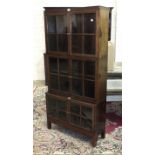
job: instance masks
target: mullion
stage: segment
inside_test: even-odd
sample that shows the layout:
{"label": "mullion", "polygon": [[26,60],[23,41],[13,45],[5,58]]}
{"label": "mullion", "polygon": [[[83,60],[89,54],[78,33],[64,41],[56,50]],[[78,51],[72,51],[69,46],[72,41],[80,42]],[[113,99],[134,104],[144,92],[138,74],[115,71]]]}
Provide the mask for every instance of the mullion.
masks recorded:
{"label": "mullion", "polygon": [[81,119],[82,114],[81,110],[82,111],[81,103],[79,106],[80,106],[80,127],[81,125],[82,120],[81,122],[82,117]]}
{"label": "mullion", "polygon": [[[72,80],[71,76],[72,70],[72,62],[69,56],[70,56],[72,52],[71,46],[72,40],[71,42],[72,38],[71,34],[72,32],[72,26],[71,19],[71,15],[68,11],[67,16],[67,21],[68,23],[67,26],[68,24],[67,28],[67,32],[68,46],[68,66],[69,64],[68,69],[68,74],[69,88],[69,93],[71,96],[72,88]],[[69,109],[70,107],[70,101],[69,103]]]}
{"label": "mullion", "polygon": [[56,34],[56,51],[59,51],[58,38],[58,34]]}
{"label": "mullion", "polygon": [[73,79],[71,75],[72,75],[72,61],[69,57],[68,62],[69,60],[69,70],[68,75],[69,73],[69,79],[68,77],[69,81],[69,92],[71,96],[72,92],[72,79]]}
{"label": "mullion", "polygon": [[58,88],[60,91],[60,69],[59,71],[60,68],[59,59],[57,59],[58,69]]}
{"label": "mullion", "polygon": [[84,96],[85,89],[84,86],[84,79],[85,81],[84,76],[84,61],[82,61],[82,96]]}
{"label": "mullion", "polygon": [[[82,14],[82,33],[84,33],[84,14]],[[82,54],[84,54],[84,35],[82,35]]]}
{"label": "mullion", "polygon": [[[69,79],[70,81],[69,77],[70,79],[69,72],[69,59],[65,58],[59,58],[59,75],[60,89],[61,91],[65,91],[69,92],[70,86],[70,84],[69,81],[70,83]],[[62,72],[63,70],[63,69],[67,72]],[[65,64],[63,64],[63,60],[65,63]],[[63,68],[65,66],[64,65],[67,67]]]}

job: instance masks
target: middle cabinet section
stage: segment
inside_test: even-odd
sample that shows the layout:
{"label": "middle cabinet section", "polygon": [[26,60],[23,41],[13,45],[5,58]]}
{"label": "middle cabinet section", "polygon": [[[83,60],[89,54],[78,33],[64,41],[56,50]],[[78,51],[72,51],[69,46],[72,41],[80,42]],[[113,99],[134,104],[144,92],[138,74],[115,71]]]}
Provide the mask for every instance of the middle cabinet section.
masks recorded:
{"label": "middle cabinet section", "polygon": [[48,71],[49,91],[53,91],[63,93],[67,95],[71,95],[79,97],[85,97],[91,99],[95,99],[95,77],[96,65],[96,61],[94,60],[89,60],[69,59],[61,57],[58,57],[50,56],[49,55],[45,57],[49,67],[48,70]]}

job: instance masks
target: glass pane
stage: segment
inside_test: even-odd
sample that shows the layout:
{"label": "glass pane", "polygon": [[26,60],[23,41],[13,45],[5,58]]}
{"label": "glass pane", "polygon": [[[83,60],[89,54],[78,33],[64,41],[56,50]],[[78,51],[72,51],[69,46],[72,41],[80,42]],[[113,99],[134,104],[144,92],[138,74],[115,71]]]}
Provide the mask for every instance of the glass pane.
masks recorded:
{"label": "glass pane", "polygon": [[67,117],[66,112],[60,111],[58,111],[58,116],[60,119],[67,120]]}
{"label": "glass pane", "polygon": [[64,59],[59,59],[59,68],[60,74],[68,74],[68,60]]}
{"label": "glass pane", "polygon": [[51,75],[51,89],[58,89],[58,76],[54,75]]}
{"label": "glass pane", "polygon": [[75,53],[82,53],[82,36],[80,35],[72,35],[72,52]]}
{"label": "glass pane", "polygon": [[56,16],[48,16],[47,19],[47,25],[48,27],[47,28],[49,33],[56,33]]}
{"label": "glass pane", "polygon": [[82,80],[80,79],[72,79],[72,90],[73,94],[82,95]]}
{"label": "glass pane", "polygon": [[77,15],[72,15],[72,33],[82,33],[82,15],[80,14],[75,14]]}
{"label": "glass pane", "polygon": [[56,99],[50,96],[47,96],[48,110],[51,111],[52,109],[56,109],[57,101]]}
{"label": "glass pane", "polygon": [[50,110],[49,114],[53,116],[53,117],[57,117],[57,111],[53,109],[51,110]]}
{"label": "glass pane", "polygon": [[92,109],[93,108],[89,107],[82,106],[81,112],[82,116],[86,117],[86,118],[91,120],[92,118]]}
{"label": "glass pane", "polygon": [[60,77],[60,90],[65,91],[69,91],[69,81],[67,77]]}
{"label": "glass pane", "polygon": [[95,33],[95,29],[96,21],[95,13],[87,13],[89,14],[84,14],[84,33]]}
{"label": "glass pane", "polygon": [[50,72],[53,73],[58,73],[58,67],[57,62],[57,58],[50,58]]}
{"label": "glass pane", "polygon": [[95,36],[90,36],[86,35],[88,36],[84,36],[84,53],[87,54],[95,54]]}
{"label": "glass pane", "polygon": [[77,104],[72,102],[71,104],[70,111],[72,113],[80,114],[80,105]]}
{"label": "glass pane", "polygon": [[80,125],[80,118],[81,117],[77,116],[71,114],[71,123],[75,124],[76,125]]}
{"label": "glass pane", "polygon": [[75,76],[81,76],[82,74],[82,62],[77,60],[72,60],[72,75]]}
{"label": "glass pane", "polygon": [[67,52],[68,50],[68,42],[67,35],[58,35],[58,51]]}
{"label": "glass pane", "polygon": [[48,36],[48,50],[51,51],[57,51],[57,40],[56,35],[51,34],[49,35]]}
{"label": "glass pane", "polygon": [[67,33],[67,17],[64,15],[58,15],[60,16],[56,16],[57,29],[57,33]]}
{"label": "glass pane", "polygon": [[67,109],[67,102],[65,101],[57,100],[57,108],[58,110],[62,110],[66,111]]}
{"label": "glass pane", "polygon": [[94,79],[95,77],[95,62],[90,61],[86,61],[85,63],[84,61],[84,74],[85,78],[87,78]]}
{"label": "glass pane", "polygon": [[94,85],[94,81],[85,80],[84,85],[85,83],[85,96],[89,97],[94,98],[94,94],[95,90],[93,89],[95,89]]}
{"label": "glass pane", "polygon": [[92,129],[92,121],[88,119],[81,118],[81,126],[87,129]]}
{"label": "glass pane", "polygon": [[49,109],[53,109],[62,110],[66,111],[67,109],[67,101],[63,100],[65,101],[61,100],[60,100],[51,96],[47,96],[48,105]]}
{"label": "glass pane", "polygon": [[47,96],[47,104],[48,108],[47,109],[47,113],[55,117],[56,116],[57,116],[56,106],[57,102],[58,101],[54,98],[50,96]]}

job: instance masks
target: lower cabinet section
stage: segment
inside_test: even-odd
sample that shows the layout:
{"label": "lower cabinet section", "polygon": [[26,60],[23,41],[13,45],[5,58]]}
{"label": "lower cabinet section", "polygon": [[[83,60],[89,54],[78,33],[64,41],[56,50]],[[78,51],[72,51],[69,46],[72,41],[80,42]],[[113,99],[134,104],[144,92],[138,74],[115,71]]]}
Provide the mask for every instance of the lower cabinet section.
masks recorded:
{"label": "lower cabinet section", "polygon": [[47,120],[47,126],[50,130],[52,128],[51,123],[54,123],[63,127],[68,128],[85,135],[92,137],[91,142],[92,145],[95,146],[97,141],[98,135],[99,134],[101,134],[101,138],[104,138],[105,134],[105,128],[104,130],[105,124],[104,126],[105,119],[101,119],[104,118],[99,116],[104,116],[103,114],[104,112],[102,108],[103,108],[103,103],[98,104],[94,104],[81,101],[78,101],[70,97],[60,96],[48,93],[46,93],[46,100]]}
{"label": "lower cabinet section", "polygon": [[70,98],[59,96],[48,94],[46,94],[46,101],[47,115],[51,116],[53,119],[57,119],[58,120],[63,121],[68,124],[72,125],[76,127],[83,128],[81,129],[93,131],[94,129],[94,106],[93,104],[89,104],[82,102],[77,101]]}

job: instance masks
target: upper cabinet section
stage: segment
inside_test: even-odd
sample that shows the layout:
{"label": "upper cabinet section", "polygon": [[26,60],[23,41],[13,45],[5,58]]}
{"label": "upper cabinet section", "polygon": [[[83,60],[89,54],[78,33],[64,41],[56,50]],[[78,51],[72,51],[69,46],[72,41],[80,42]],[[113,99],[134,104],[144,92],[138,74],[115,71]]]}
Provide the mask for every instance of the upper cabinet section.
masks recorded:
{"label": "upper cabinet section", "polygon": [[[49,53],[58,53],[64,55],[83,55],[96,56],[99,51],[99,48],[97,43],[100,36],[101,36],[101,32],[99,23],[96,22],[99,21],[100,15],[100,9],[102,8],[95,6],[97,7],[86,7],[80,8],[76,7],[64,8],[66,7],[58,8],[51,8],[49,7],[45,8],[45,21],[46,43],[46,52]],[[103,8],[106,9],[108,8]]]}
{"label": "upper cabinet section", "polygon": [[95,55],[96,53],[95,46],[96,48],[96,17],[97,19],[96,13],[96,9],[98,8],[94,8],[84,9],[82,10],[78,8],[45,8],[45,22],[46,42],[46,51],[49,53],[56,53],[69,55],[80,54],[91,55]]}

